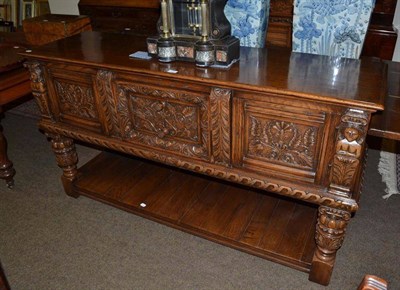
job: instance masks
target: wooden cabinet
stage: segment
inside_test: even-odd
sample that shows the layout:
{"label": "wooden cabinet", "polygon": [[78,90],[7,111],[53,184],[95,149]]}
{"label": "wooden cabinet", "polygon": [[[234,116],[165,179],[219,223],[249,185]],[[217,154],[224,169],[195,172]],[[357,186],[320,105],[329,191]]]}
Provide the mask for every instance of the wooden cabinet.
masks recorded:
{"label": "wooden cabinet", "polygon": [[89,16],[92,22],[93,30],[125,32],[135,35],[149,36],[157,34],[157,22],[160,16],[159,5],[160,7],[159,0],[130,0],[122,1],[102,0],[98,1],[88,0],[80,0],[78,6],[80,15],[85,15]]}
{"label": "wooden cabinet", "polygon": [[270,0],[270,11],[266,41],[266,46],[273,46],[286,47],[291,48],[292,44],[292,34],[293,12],[293,0]]}
{"label": "wooden cabinet", "polygon": [[[136,36],[110,33],[89,32],[38,48],[30,53],[24,53],[31,76],[32,90],[41,110],[40,127],[50,139],[58,164],[63,170],[62,180],[66,193],[75,197],[83,195],[249,253],[257,255],[309,273],[309,279],[325,285],[329,283],[337,251],[341,246],[351,214],[357,210],[365,156],[365,141],[371,114],[383,109],[385,90],[386,65],[377,59],[353,60],[333,60],[325,56],[292,54],[278,49],[241,48],[241,60],[229,69],[199,68],[189,62],[160,63],[156,60],[131,59],[128,54],[145,48],[146,42]],[[104,153],[81,168],[77,168],[77,157],[74,145],[75,139],[138,158],[133,158],[112,153]]]}
{"label": "wooden cabinet", "polygon": [[364,43],[362,54],[364,56],[378,57],[383,59],[390,60],[392,59],[396,43],[397,38],[397,34],[393,28],[393,21],[397,0],[377,0],[373,11],[368,29]]}

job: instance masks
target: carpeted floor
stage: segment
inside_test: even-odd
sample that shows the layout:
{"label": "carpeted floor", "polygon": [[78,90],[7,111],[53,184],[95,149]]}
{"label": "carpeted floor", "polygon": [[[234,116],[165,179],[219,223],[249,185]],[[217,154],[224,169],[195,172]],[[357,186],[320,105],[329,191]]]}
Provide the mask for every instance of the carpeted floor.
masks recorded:
{"label": "carpeted floor", "polygon": [[[50,146],[44,135],[37,130],[35,119],[7,113],[2,122],[9,144],[9,155],[17,171],[15,188],[10,190],[0,182],[0,260],[13,290],[100,289],[285,289],[355,289],[365,274],[374,274],[387,280],[391,289],[400,289],[399,259],[400,251],[400,196],[396,195],[387,200],[383,200],[384,187],[377,169],[379,152],[370,149],[365,180],[365,187],[360,209],[350,223],[344,244],[338,255],[330,286],[325,287],[309,282],[307,274],[217,244],[147,220],[84,197],[74,199],[65,195],[59,178],[61,171],[56,165]],[[90,148],[78,145],[81,163],[85,162],[98,152]]]}

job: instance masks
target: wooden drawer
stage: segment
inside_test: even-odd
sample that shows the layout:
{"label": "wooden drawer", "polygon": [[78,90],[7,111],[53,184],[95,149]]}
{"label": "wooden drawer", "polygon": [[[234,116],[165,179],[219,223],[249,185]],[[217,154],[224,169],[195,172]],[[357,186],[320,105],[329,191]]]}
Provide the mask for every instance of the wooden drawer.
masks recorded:
{"label": "wooden drawer", "polygon": [[[209,92],[201,92],[204,88],[200,89],[198,92],[191,90],[182,90],[174,89],[176,84],[165,82],[166,87],[160,86],[156,87],[156,83],[161,81],[156,79],[153,80],[149,79],[146,84],[130,82],[118,79],[115,83],[115,91],[119,92],[115,104],[118,111],[117,121],[122,129],[121,136],[124,140],[156,149],[166,151],[170,153],[206,160],[210,160],[211,154],[209,115]],[[184,83],[180,83],[178,87],[189,87]],[[148,84],[153,82],[154,86]]]}
{"label": "wooden drawer", "polygon": [[[233,136],[235,163],[239,166],[251,170],[261,172],[265,175],[313,183],[317,182],[317,174],[319,170],[323,170],[322,158],[326,149],[322,146],[326,122],[326,113],[308,108],[297,107],[286,104],[270,103],[266,106],[263,102],[252,101],[243,99],[235,99],[235,110]],[[247,96],[239,93],[234,96]]]}

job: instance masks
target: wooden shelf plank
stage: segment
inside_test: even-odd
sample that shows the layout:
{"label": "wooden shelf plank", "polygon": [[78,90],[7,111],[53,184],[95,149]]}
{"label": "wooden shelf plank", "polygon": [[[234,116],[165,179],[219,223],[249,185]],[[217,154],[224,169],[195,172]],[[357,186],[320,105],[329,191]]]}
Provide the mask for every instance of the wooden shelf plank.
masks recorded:
{"label": "wooden shelf plank", "polygon": [[[73,187],[74,192],[112,205],[122,209],[173,227],[246,252],[308,272],[315,247],[313,236],[316,222],[316,207],[283,198],[271,196],[267,193],[234,185],[208,177],[198,175],[151,162],[107,152],[104,152],[79,169],[79,178],[74,182]],[[141,206],[145,202],[145,207]]]}

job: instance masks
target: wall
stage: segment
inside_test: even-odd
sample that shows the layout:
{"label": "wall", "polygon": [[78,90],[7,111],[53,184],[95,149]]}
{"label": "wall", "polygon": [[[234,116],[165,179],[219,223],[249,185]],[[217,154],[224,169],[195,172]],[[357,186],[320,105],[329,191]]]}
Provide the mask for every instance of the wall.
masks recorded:
{"label": "wall", "polygon": [[79,0],[49,0],[50,8],[52,14],[64,14],[75,15],[79,15],[78,7],[77,3],[78,5]]}
{"label": "wall", "polygon": [[396,61],[400,62],[400,1],[397,1],[397,3],[395,15],[393,23],[394,26],[397,31],[398,36],[397,39],[395,50],[393,57],[393,60]]}

